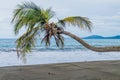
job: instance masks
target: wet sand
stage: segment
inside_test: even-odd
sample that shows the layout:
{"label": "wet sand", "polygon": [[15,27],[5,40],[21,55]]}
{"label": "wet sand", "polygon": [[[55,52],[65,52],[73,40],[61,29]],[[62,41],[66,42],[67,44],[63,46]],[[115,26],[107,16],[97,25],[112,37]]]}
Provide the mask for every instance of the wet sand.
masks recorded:
{"label": "wet sand", "polygon": [[52,64],[36,65],[24,66],[4,67],[0,67],[0,80],[120,80],[120,60],[116,60],[118,61],[103,61],[87,62],[80,62],[66,63]]}

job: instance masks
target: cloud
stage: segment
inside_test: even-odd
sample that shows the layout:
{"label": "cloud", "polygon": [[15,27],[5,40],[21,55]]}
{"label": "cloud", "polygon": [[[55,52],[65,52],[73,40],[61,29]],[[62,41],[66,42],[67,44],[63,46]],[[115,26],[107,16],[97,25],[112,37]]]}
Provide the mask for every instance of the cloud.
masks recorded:
{"label": "cloud", "polygon": [[96,34],[104,36],[118,35],[120,35],[119,31],[120,33],[120,16],[119,12],[120,11],[116,12],[117,13],[110,16],[97,16],[91,17],[91,20],[93,24],[93,29],[91,34],[89,35],[94,34]]}
{"label": "cloud", "polygon": [[[61,19],[68,16],[84,16],[90,18],[93,23],[93,28],[94,26],[92,33],[86,32],[87,31],[82,31],[78,29],[74,28],[76,29],[71,28],[67,30],[78,35],[86,36],[89,35],[94,34],[98,34],[106,36],[109,35],[113,35],[120,34],[119,32],[120,32],[120,13],[120,0],[31,0],[33,2],[34,2],[39,6],[43,8],[47,8],[52,7],[52,10],[56,12],[56,16],[51,20],[54,21],[58,21],[54,18],[57,18]],[[10,23],[13,13],[13,11],[16,7],[17,4],[22,4],[20,3],[26,1],[30,1],[30,0],[2,0],[0,2],[0,11],[1,9],[0,16],[0,25],[2,28],[0,27],[0,37],[7,37],[12,36],[10,37],[15,37],[12,31],[13,31],[13,24]],[[20,34],[21,34],[24,32],[22,31]],[[7,34],[11,34],[12,35],[7,35]],[[112,29],[112,33],[111,31]]]}
{"label": "cloud", "polygon": [[109,16],[96,16],[91,19],[95,27],[96,26],[112,26],[116,27],[120,26],[120,14],[117,14],[120,12],[116,13],[115,15]]}

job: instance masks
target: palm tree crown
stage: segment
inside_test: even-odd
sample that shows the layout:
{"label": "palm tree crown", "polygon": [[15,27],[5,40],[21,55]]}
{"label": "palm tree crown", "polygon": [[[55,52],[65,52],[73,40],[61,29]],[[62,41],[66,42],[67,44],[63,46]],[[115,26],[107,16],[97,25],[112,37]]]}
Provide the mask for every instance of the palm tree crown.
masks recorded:
{"label": "palm tree crown", "polygon": [[51,9],[52,8],[45,9],[41,8],[32,2],[26,2],[22,4],[19,4],[15,10],[14,9],[14,13],[12,21],[13,22],[15,23],[14,30],[15,34],[17,35],[21,29],[21,28],[25,27],[26,28],[26,32],[16,40],[16,47],[18,52],[22,53],[22,56],[25,56],[25,53],[30,52],[35,45],[36,40],[41,36],[41,33],[45,35],[44,36],[41,41],[41,42],[45,42],[45,45],[48,46],[50,45],[50,40],[53,36],[54,40],[55,38],[56,44],[59,48],[60,47],[64,46],[64,39],[62,35],[61,35],[63,30],[64,32],[64,28],[67,24],[70,25],[80,27],[80,28],[85,29],[91,31],[91,22],[88,18],[84,17],[76,16],[72,16],[64,18],[65,19],[58,20],[58,22],[54,23],[55,22],[50,22],[50,18],[51,19],[53,18],[55,14]]}

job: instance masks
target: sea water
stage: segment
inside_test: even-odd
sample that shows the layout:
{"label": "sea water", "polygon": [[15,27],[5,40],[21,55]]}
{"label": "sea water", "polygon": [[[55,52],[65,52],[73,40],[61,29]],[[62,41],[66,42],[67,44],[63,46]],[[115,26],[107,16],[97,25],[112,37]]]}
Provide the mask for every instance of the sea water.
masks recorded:
{"label": "sea water", "polygon": [[[75,40],[70,38],[66,38],[64,41],[64,47],[62,47],[58,48],[56,45],[54,40],[52,38],[50,47],[47,47],[46,49],[44,42],[42,45],[40,40],[37,40],[36,47],[32,49],[34,50],[32,51],[40,51],[44,52],[49,51],[70,51],[85,50],[89,50],[87,49]],[[101,47],[106,46],[120,46],[120,39],[84,39],[84,41],[93,46]],[[15,44],[16,39],[0,39],[0,52],[6,52],[15,51],[16,49],[16,42]]]}
{"label": "sea water", "polygon": [[[26,55],[26,63],[23,63],[22,59],[20,59],[17,57],[16,48],[16,42],[15,44],[16,39],[0,39],[0,66],[15,66],[26,65],[41,64],[58,63],[71,62],[75,62],[92,61],[109,60],[120,60],[120,52],[95,52],[88,49],[83,46],[79,43],[73,39],[69,38],[65,38],[65,44],[63,48],[57,48],[57,47],[54,40],[51,40],[51,46],[46,48],[44,44],[45,43],[41,44],[40,40],[37,40],[36,46],[37,47],[33,48],[32,52]],[[83,40],[93,46],[99,47],[108,46],[120,46],[120,39],[85,39]]]}

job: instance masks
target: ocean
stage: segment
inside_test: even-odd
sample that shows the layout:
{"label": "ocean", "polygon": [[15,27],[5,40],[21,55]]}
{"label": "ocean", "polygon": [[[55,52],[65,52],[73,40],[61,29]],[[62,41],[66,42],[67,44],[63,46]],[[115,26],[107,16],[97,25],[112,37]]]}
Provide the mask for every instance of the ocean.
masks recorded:
{"label": "ocean", "polygon": [[[27,54],[26,57],[26,63],[23,62],[23,59],[17,57],[16,49],[16,45],[15,43],[16,39],[0,39],[0,67],[9,66],[18,66],[29,65],[44,64],[59,63],[74,62],[78,62],[95,61],[112,60],[120,60],[120,52],[95,52],[88,49],[87,49],[80,44],[76,41],[73,39],[69,38],[65,38],[65,44],[64,48],[57,48],[55,44],[54,39],[52,42],[50,47],[46,48],[44,45],[44,43],[42,44],[38,39],[36,46],[32,51],[32,52]],[[102,47],[103,46],[120,46],[120,39],[84,39],[85,41],[91,45],[96,46]]]}
{"label": "ocean", "polygon": [[[70,38],[65,38],[64,42],[65,44],[63,48],[58,48],[56,45],[54,40],[51,40],[51,44],[49,48],[48,46],[47,49],[44,44],[44,42],[42,45],[40,40],[37,40],[36,47],[31,51],[40,51],[44,52],[49,51],[64,51],[62,52],[67,51],[75,51],[79,50],[77,51],[82,50],[89,50],[87,49],[75,40]],[[120,39],[85,39],[83,40],[93,46],[103,47],[104,46],[120,46]],[[0,52],[3,52],[16,51],[16,44],[15,43],[16,39],[0,39]]]}

